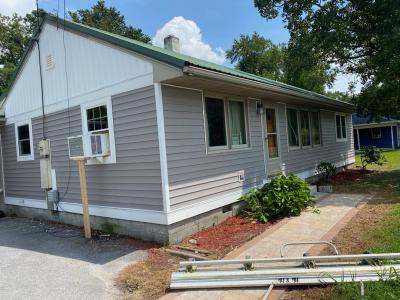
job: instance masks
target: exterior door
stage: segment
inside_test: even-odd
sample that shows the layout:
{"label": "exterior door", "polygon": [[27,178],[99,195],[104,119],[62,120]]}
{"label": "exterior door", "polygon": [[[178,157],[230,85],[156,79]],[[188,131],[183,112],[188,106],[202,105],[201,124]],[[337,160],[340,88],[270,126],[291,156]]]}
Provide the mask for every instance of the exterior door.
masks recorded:
{"label": "exterior door", "polygon": [[266,151],[265,151],[267,167],[267,177],[271,177],[273,176],[280,175],[282,170],[281,168],[280,153],[279,142],[278,117],[277,108],[267,106],[265,110],[265,147]]}

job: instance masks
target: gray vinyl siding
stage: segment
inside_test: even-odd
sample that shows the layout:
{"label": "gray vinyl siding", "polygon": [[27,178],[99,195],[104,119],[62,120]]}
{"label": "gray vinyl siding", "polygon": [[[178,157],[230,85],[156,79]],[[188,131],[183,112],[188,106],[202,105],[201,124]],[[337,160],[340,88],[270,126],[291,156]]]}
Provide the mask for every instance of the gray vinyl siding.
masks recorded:
{"label": "gray vinyl siding", "polygon": [[[163,211],[160,163],[154,91],[153,85],[149,87],[120,94],[112,97],[112,103],[117,164],[110,164],[88,165],[86,168],[89,204],[105,206],[122,207]],[[56,170],[57,185],[62,202],[80,202],[79,175],[77,169],[77,162],[69,160],[67,137],[82,134],[81,112],[80,107],[76,106],[69,109],[69,118],[67,109],[46,115],[45,133],[51,142],[51,152],[52,168]],[[32,125],[35,149],[35,161],[17,162],[14,132],[14,125],[6,125],[5,166],[7,196],[21,197],[35,199],[44,199],[40,184],[39,158],[36,145],[42,137],[42,120],[41,117],[32,119]]]}
{"label": "gray vinyl siding", "polygon": [[[318,163],[322,161],[328,161],[332,163],[335,163],[350,159],[354,157],[353,137],[352,130],[351,115],[346,115],[346,123],[347,141],[336,141],[336,135],[335,112],[332,111],[320,110],[320,115],[322,138],[322,145],[302,149],[288,150],[287,125],[286,114],[285,112],[286,106],[281,104],[278,108],[279,112],[279,125],[280,135],[281,157],[281,162],[285,164],[287,173],[298,173],[306,171],[313,170]],[[318,109],[318,107],[313,107],[312,109]]]}
{"label": "gray vinyl siding", "polygon": [[[196,91],[163,86],[162,90],[164,110],[166,144],[171,208],[176,209],[188,205],[217,198],[226,195],[243,190],[261,183],[265,176],[263,157],[262,133],[260,116],[256,116],[255,102],[251,100],[247,102],[250,139],[251,148],[236,150],[230,150],[217,153],[206,153],[202,99],[202,94]],[[245,174],[245,183],[238,182],[238,172],[243,170]]]}
{"label": "gray vinyl siding", "polygon": [[[35,160],[27,161],[17,161],[15,130],[14,124],[10,124],[2,128],[3,146],[3,155],[5,179],[6,196],[11,197],[19,197],[31,199],[44,199],[44,194],[40,186],[40,178],[38,154],[35,146],[34,151]],[[33,133],[34,138],[34,142],[39,140],[39,137]]]}

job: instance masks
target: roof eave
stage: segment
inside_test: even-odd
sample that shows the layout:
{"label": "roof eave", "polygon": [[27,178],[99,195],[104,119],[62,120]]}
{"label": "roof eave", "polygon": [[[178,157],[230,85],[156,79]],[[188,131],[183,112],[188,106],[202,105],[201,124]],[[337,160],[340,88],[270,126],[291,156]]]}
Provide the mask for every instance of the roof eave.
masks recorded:
{"label": "roof eave", "polygon": [[302,90],[298,91],[290,89],[263,82],[261,82],[227,74],[193,66],[186,66],[183,71],[185,74],[211,78],[215,79],[228,81],[233,83],[245,85],[257,88],[264,89],[280,93],[302,98],[313,102],[317,102],[326,105],[332,106],[338,108],[343,109],[350,112],[354,112],[355,108],[353,104],[337,100],[332,99],[327,97],[322,97],[315,96],[318,94],[311,94],[302,92]]}

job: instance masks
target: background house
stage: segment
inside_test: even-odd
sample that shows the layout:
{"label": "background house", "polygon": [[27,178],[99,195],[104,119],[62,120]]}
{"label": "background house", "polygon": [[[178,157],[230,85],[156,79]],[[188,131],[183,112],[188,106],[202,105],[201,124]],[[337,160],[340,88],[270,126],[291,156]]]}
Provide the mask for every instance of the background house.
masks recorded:
{"label": "background house", "polygon": [[361,117],[354,114],[352,117],[353,126],[354,130],[354,143],[355,149],[359,150],[364,146],[375,146],[380,148],[391,149],[400,148],[400,120],[384,118],[378,122],[373,121],[371,122],[369,117]]}
{"label": "background house", "polygon": [[[196,231],[217,223],[232,213],[239,198],[251,188],[260,186],[275,174],[295,174],[304,179],[314,176],[316,164],[327,160],[340,168],[354,163],[353,133],[351,119],[352,105],[302,89],[180,54],[173,50],[178,40],[166,44],[172,49],[164,49],[47,15],[41,24],[39,35],[31,43],[7,95],[4,106],[5,122],[1,129],[1,145],[3,196],[2,210],[16,215],[43,218],[78,225],[82,225],[78,169],[75,162],[70,160],[68,138],[82,135],[86,137],[101,135],[109,142],[109,151],[105,157],[88,159],[86,168],[89,204],[92,226],[99,229],[105,223],[113,223],[116,231],[148,240],[175,242]],[[41,185],[41,161],[38,145],[42,139],[50,142],[49,156],[51,173],[51,185],[44,190]]]}

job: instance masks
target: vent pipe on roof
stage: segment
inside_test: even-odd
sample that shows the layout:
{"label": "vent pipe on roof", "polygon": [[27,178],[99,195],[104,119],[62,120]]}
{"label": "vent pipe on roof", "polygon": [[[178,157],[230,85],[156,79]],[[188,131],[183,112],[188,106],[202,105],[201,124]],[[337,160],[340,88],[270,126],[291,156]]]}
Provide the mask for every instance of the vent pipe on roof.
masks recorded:
{"label": "vent pipe on roof", "polygon": [[176,52],[180,52],[180,47],[179,38],[173,35],[168,35],[168,36],[164,38],[164,47],[165,49],[170,50]]}

